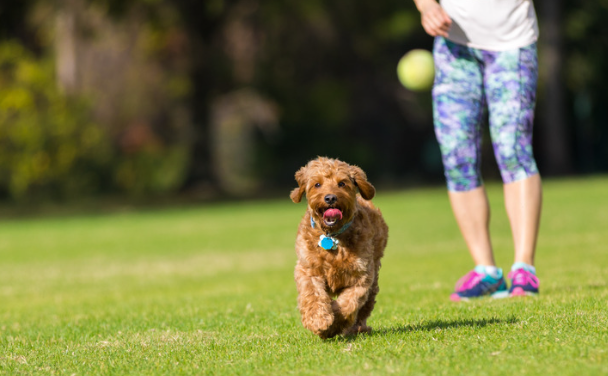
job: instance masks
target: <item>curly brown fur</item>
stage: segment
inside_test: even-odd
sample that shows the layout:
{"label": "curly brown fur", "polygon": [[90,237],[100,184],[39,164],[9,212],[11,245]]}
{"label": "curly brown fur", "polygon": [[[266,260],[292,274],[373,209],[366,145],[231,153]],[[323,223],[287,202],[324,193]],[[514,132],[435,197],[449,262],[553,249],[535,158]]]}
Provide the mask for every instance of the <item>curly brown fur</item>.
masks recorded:
{"label": "curly brown fur", "polygon": [[[300,311],[302,325],[324,339],[342,334],[347,335],[372,332],[366,321],[375,306],[375,298],[378,292],[378,273],[381,265],[380,261],[387,243],[388,229],[379,209],[375,208],[370,201],[375,196],[375,188],[367,180],[366,174],[360,168],[335,159],[319,157],[297,171],[295,175],[298,186],[291,193],[290,197],[297,204],[306,193],[308,204],[307,210],[299,225],[296,242],[297,263],[295,269],[295,280],[298,292],[298,307]],[[338,233],[351,220],[352,225],[340,234],[333,237],[340,241],[336,250],[327,250],[318,245],[320,235]],[[329,218],[325,213],[337,213],[337,208],[342,216],[333,215]],[[311,223],[311,216],[315,223],[314,229]]]}

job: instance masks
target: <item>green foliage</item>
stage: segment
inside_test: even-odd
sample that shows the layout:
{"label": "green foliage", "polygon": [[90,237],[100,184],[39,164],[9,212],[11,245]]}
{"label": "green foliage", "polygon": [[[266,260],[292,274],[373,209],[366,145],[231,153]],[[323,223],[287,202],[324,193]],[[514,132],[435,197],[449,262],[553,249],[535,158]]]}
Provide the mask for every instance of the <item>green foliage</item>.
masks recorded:
{"label": "green foliage", "polygon": [[[190,86],[184,74],[162,74],[164,67],[145,63],[147,57],[157,62],[162,51],[163,39],[168,33],[152,33],[148,27],[140,38],[144,40],[136,58],[145,62],[130,70],[133,80],[123,89],[124,82],[120,79],[108,80],[104,77],[99,79],[98,86],[80,95],[62,93],[57,86],[52,56],[44,53],[38,59],[17,42],[7,41],[0,44],[0,198],[20,201],[74,198],[78,196],[112,192],[140,195],[175,191],[182,184],[189,165],[189,145],[183,138],[183,110],[175,104],[189,94]],[[162,138],[150,124],[158,121],[159,117],[165,121],[160,132],[169,136]],[[119,93],[110,98],[104,90]],[[102,64],[95,62],[95,68],[102,69]],[[108,86],[102,86],[103,81],[112,81]]]}
{"label": "green foliage", "polygon": [[0,192],[9,197],[18,200],[43,196],[60,196],[64,197],[94,191],[98,187],[100,176],[96,173],[99,167],[107,164],[109,156],[109,143],[100,127],[91,121],[88,103],[79,98],[74,98],[63,95],[56,87],[52,62],[47,59],[37,59],[17,43],[8,41],[0,44]]}
{"label": "green foliage", "polygon": [[124,191],[134,195],[139,195],[147,193],[160,193],[174,191],[181,183],[185,175],[189,160],[188,149],[183,146],[176,145],[176,146],[159,149],[152,147],[145,148],[140,150],[135,155],[127,155],[117,160],[117,166],[115,174],[115,180],[118,186]]}
{"label": "green foliage", "polygon": [[[472,265],[450,210],[445,189],[430,189],[388,193],[380,191],[374,201],[382,210],[390,228],[389,243],[380,276],[380,289],[375,310],[368,323],[376,330],[370,335],[321,341],[302,327],[296,307],[296,291],[293,279],[295,230],[307,204],[293,205],[286,196],[279,201],[226,204],[110,215],[4,221],[0,229],[0,374],[10,374],[281,375],[488,375],[596,375],[608,373],[608,316],[605,304],[608,298],[606,188],[608,178],[545,182],[544,212],[536,264],[541,282],[541,296],[537,299],[482,300],[458,304],[447,300],[456,280]],[[513,260],[513,246],[500,185],[488,186],[493,213],[492,232],[498,264],[507,269]]]}

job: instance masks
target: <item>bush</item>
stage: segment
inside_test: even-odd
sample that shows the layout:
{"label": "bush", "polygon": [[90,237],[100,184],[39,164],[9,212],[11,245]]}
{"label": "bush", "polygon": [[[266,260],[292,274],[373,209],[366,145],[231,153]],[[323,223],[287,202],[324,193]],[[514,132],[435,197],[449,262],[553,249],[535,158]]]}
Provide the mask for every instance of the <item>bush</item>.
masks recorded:
{"label": "bush", "polygon": [[[189,162],[189,148],[178,141],[168,142],[157,135],[155,131],[146,122],[130,124],[122,119],[112,122],[96,115],[96,107],[81,95],[66,95],[60,91],[55,80],[54,61],[49,58],[37,58],[15,41],[0,43],[0,199],[9,199],[21,202],[27,200],[67,199],[81,196],[105,193],[136,195],[171,192],[177,190],[183,182]],[[116,127],[123,129],[117,132]]]}
{"label": "bush", "polygon": [[50,59],[38,59],[16,42],[0,43],[0,196],[20,201],[29,198],[47,198],[68,197],[99,191],[103,178],[103,171],[108,169],[111,157],[110,142],[101,128],[91,120],[90,108],[82,98],[64,96],[56,86],[53,63]]}

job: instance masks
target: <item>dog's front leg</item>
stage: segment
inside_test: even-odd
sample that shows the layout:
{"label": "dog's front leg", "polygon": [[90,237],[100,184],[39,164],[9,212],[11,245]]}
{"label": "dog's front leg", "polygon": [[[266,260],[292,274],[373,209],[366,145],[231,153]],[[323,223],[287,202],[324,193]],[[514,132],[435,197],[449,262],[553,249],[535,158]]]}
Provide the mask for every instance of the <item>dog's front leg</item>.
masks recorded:
{"label": "dog's front leg", "polygon": [[369,281],[369,277],[365,277],[354,286],[344,289],[336,300],[332,302],[332,308],[334,315],[334,321],[332,325],[325,334],[329,337],[332,337],[336,335],[345,333],[345,331],[352,327],[355,323],[359,309],[364,305],[368,297],[370,284]]}
{"label": "dog's front leg", "polygon": [[334,316],[331,305],[331,299],[326,290],[324,278],[317,276],[309,276],[306,269],[297,264],[295,272],[295,279],[298,292],[298,307],[300,311],[302,324],[308,329],[322,338],[327,338],[324,334],[332,324],[334,320]]}

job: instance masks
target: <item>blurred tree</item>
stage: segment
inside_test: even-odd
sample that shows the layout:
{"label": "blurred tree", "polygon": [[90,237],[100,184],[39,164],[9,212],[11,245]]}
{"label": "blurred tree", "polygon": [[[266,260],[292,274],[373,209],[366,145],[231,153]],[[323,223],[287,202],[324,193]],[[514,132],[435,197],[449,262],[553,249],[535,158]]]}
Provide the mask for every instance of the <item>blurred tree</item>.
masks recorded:
{"label": "blurred tree", "polygon": [[[179,26],[179,18],[173,7],[162,2],[133,1],[130,5],[117,8],[114,2],[72,0],[62,0],[50,5],[41,2],[35,9],[34,23],[43,29],[55,30],[45,44],[54,45],[59,86],[68,94],[84,96],[91,100],[96,120],[110,137],[116,156],[111,163],[113,189],[136,194],[175,191],[183,184],[189,164],[191,126],[190,113],[187,103],[191,89],[190,80],[189,38]],[[48,13],[55,15],[55,25],[45,25]]]}
{"label": "blurred tree", "polygon": [[57,1],[55,13],[55,23],[54,27],[55,33],[54,38],[56,62],[56,73],[58,86],[65,94],[74,94],[77,89],[77,66],[77,42],[79,34],[76,25],[78,14],[83,12],[81,2],[72,0]]}
{"label": "blurred tree", "polygon": [[258,190],[259,184],[259,175],[255,170],[255,148],[256,140],[253,132],[257,128],[269,134],[276,132],[278,123],[278,112],[275,103],[261,95],[253,85],[261,47],[258,33],[252,19],[259,7],[256,0],[242,0],[233,6],[220,33],[223,40],[224,50],[232,66],[232,76],[236,89],[215,98],[210,104],[209,134],[210,160],[218,188],[233,195],[250,195]]}
{"label": "blurred tree", "polygon": [[562,58],[564,66],[564,82],[566,86],[566,103],[567,115],[566,120],[569,124],[568,136],[571,141],[569,145],[574,152],[577,172],[608,172],[608,106],[608,93],[606,89],[608,78],[608,25],[605,21],[608,16],[608,1],[585,1],[561,0],[564,2],[562,26],[564,37],[564,53]]}
{"label": "blurred tree", "polygon": [[66,198],[75,194],[98,193],[103,176],[101,167],[110,159],[109,144],[102,131],[90,118],[90,105],[80,99],[65,97],[57,90],[52,62],[47,59],[38,60],[16,42],[5,42],[0,45],[0,196],[21,200],[36,198]]}
{"label": "blurred tree", "polygon": [[539,105],[540,115],[540,136],[542,170],[543,174],[552,175],[569,173],[573,172],[572,154],[569,142],[568,130],[565,107],[565,88],[563,80],[564,72],[562,71],[563,51],[562,18],[562,0],[543,0],[538,6],[541,25],[541,35],[539,45],[539,58],[541,81],[539,90],[544,99]]}
{"label": "blurred tree", "polygon": [[[3,94],[8,107],[3,108],[4,152],[9,153],[11,164],[5,166],[6,190],[11,197],[21,197],[46,190],[56,193],[66,191],[60,181],[65,181],[72,196],[93,191],[109,191],[139,194],[174,191],[183,185],[189,163],[191,124],[187,102],[190,93],[188,36],[181,29],[174,8],[162,2],[132,1],[127,6],[117,7],[115,2],[76,0],[58,0],[49,2],[34,1],[23,4],[8,2],[0,14],[0,18],[21,13],[30,36],[22,41],[43,57],[39,61],[24,52],[10,57],[11,64],[4,69],[7,85]],[[91,134],[91,129],[96,129],[108,150],[101,159],[91,159],[86,147],[96,148],[81,138],[80,134]],[[40,71],[35,77],[45,77],[46,90],[18,76],[11,82],[10,73],[25,71],[22,66],[34,67]],[[77,180],[81,170],[71,167],[75,165],[96,172],[98,188],[68,183]],[[54,148],[70,151],[71,158],[58,159],[66,163],[54,163]],[[7,34],[19,35],[23,33],[17,24],[5,28]],[[71,129],[62,133],[64,138],[54,136],[54,128]],[[7,51],[14,51],[14,44],[0,41]],[[28,162],[37,156],[50,163]],[[78,123],[82,124],[82,130],[71,130]],[[65,147],[57,146],[57,141],[66,143]],[[18,133],[20,142],[13,136]],[[34,98],[26,101],[18,98]]]}
{"label": "blurred tree", "polygon": [[275,104],[271,101],[259,95],[254,89],[241,89],[217,98],[211,105],[210,134],[213,168],[218,184],[223,191],[233,195],[246,196],[257,190],[259,186],[259,176],[255,173],[251,159],[255,157],[255,138],[252,134],[257,127],[271,136],[277,130],[278,122],[278,116]]}

